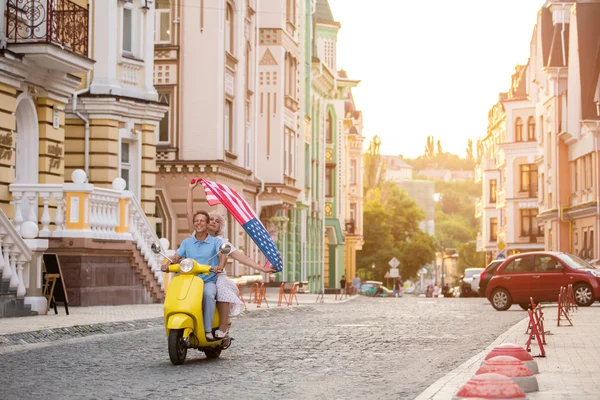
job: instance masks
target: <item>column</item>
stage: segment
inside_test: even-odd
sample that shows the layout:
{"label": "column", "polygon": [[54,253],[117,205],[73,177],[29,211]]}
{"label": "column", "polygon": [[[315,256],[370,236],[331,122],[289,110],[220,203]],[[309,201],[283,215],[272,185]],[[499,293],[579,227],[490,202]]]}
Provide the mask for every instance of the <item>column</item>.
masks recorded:
{"label": "column", "polygon": [[[119,136],[119,121],[107,119],[92,119],[90,122],[90,133],[89,178],[89,182],[101,187],[107,188],[111,188],[113,180],[118,177],[118,170],[120,149],[118,148]],[[68,168],[80,168],[73,164]]]}
{"label": "column", "polygon": [[14,211],[13,206],[9,203],[12,199],[7,187],[15,181],[15,158],[14,154],[15,146],[15,129],[16,119],[15,115],[16,109],[16,102],[17,92],[15,87],[0,83],[0,194],[0,207],[10,219],[14,216]]}
{"label": "column", "polygon": [[53,99],[40,97],[36,100],[39,129],[39,184],[60,184],[64,182],[64,166],[65,122],[65,104]]}

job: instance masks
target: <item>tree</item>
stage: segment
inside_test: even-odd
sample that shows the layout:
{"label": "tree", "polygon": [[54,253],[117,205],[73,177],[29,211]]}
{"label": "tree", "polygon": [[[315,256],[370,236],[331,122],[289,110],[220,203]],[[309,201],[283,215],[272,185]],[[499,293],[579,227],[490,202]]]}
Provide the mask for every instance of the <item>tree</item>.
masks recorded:
{"label": "tree", "polygon": [[484,153],[484,146],[481,138],[478,138],[476,146],[476,160],[475,160],[477,164],[480,164],[482,160]]}
{"label": "tree", "polygon": [[432,160],[435,158],[434,137],[432,136],[427,136],[427,140],[425,148],[424,157],[427,160]]}
{"label": "tree", "polygon": [[401,265],[402,275],[407,278],[415,277],[420,269],[434,259],[435,253],[435,244],[433,236],[420,231],[414,235],[410,241],[406,241],[401,247],[399,260]]}
{"label": "tree", "polygon": [[437,157],[441,157],[444,154],[443,151],[442,147],[441,142],[439,139],[437,142]]}
{"label": "tree", "polygon": [[381,139],[376,135],[370,142],[367,151],[364,155],[364,164],[363,169],[364,173],[363,178],[363,189],[365,194],[372,189],[380,186],[384,182],[385,174],[385,166],[380,153]]}
{"label": "tree", "polygon": [[[403,277],[413,277],[421,267],[432,261],[435,249],[434,238],[419,231],[419,223],[424,219],[424,213],[408,195],[396,185],[390,182],[385,182],[380,186],[369,191],[365,197],[364,216],[364,244],[362,250],[357,253],[357,268],[363,276],[370,275],[370,272],[374,272],[374,279],[382,280],[389,267],[388,263],[391,258],[395,257],[401,260]],[[371,268],[375,264],[375,269]]]}
{"label": "tree", "polygon": [[473,141],[470,137],[468,140],[468,143],[466,149],[466,159],[472,161],[474,161],[473,148]]}

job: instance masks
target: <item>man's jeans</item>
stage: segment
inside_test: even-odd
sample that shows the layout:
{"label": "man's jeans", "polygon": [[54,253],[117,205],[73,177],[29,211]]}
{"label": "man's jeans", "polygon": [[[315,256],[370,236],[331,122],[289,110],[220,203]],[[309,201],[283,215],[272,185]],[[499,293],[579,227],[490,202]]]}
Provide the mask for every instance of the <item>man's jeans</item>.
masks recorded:
{"label": "man's jeans", "polygon": [[212,324],[214,317],[216,306],[216,295],[217,291],[215,282],[205,282],[204,285],[203,302],[202,306],[204,329],[205,332],[212,332]]}

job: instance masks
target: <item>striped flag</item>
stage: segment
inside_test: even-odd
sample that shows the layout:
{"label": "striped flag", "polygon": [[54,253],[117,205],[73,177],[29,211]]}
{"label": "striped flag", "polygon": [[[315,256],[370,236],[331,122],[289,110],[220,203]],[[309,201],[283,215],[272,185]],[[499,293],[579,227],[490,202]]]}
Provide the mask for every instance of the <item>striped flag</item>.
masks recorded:
{"label": "striped flag", "polygon": [[214,182],[204,179],[198,179],[205,191],[208,204],[212,206],[222,204],[233,216],[260,249],[267,259],[277,272],[281,271],[283,267],[282,258],[271,237],[253,210],[243,197],[226,185]]}

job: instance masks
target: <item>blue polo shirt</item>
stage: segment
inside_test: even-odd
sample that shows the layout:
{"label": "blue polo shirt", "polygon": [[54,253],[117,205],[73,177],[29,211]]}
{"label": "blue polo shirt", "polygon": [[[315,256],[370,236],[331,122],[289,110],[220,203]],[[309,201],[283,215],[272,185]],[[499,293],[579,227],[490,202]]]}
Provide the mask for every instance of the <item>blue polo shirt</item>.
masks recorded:
{"label": "blue polo shirt", "polygon": [[[201,241],[196,238],[195,236],[184,239],[176,253],[178,255],[183,258],[191,258],[201,264],[208,265],[214,267],[218,266],[219,261],[218,256],[209,261],[207,261],[217,253],[218,253],[223,242],[220,238],[207,235],[205,239]],[[212,271],[209,275],[200,274],[199,276],[206,282],[216,282],[217,276]]]}

